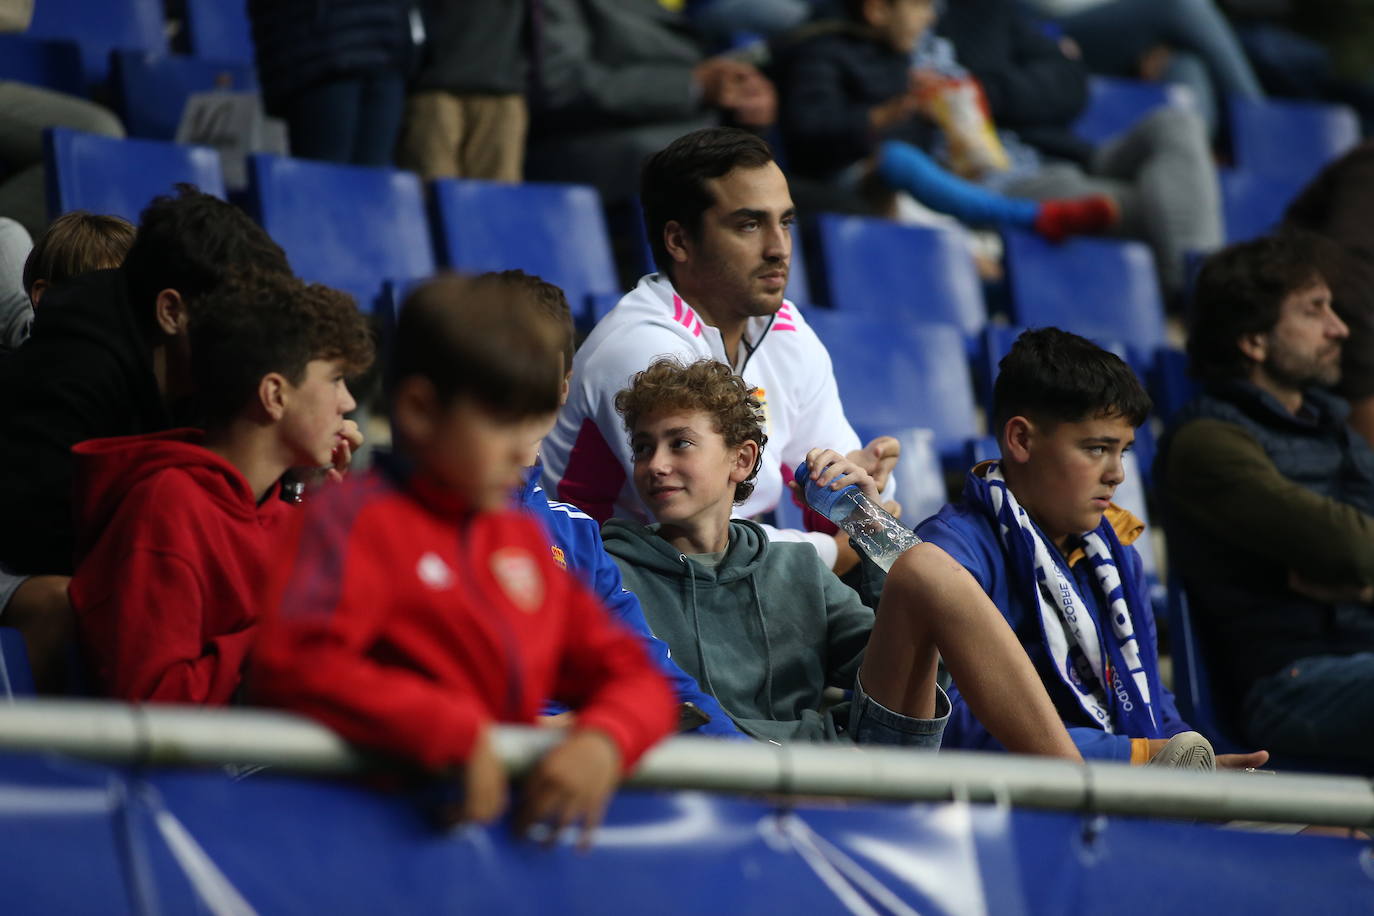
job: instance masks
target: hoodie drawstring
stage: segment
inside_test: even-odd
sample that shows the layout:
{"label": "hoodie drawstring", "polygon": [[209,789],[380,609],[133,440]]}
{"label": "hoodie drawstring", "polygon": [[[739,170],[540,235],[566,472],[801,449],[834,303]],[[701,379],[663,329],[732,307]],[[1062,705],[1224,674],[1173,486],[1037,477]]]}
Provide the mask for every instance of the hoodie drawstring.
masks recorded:
{"label": "hoodie drawstring", "polygon": [[771,643],[768,636],[766,622],[763,612],[760,598],[754,576],[750,575],[748,579],[756,613],[764,640],[765,658],[765,695],[770,718],[777,722],[772,690],[773,674]]}
{"label": "hoodie drawstring", "polygon": [[718,695],[712,684],[700,630],[700,624],[696,596],[695,575],[690,562],[686,555],[679,553],[679,560],[683,563],[690,586],[690,602],[697,655],[706,689],[711,696],[719,700]]}
{"label": "hoodie drawstring", "polygon": [[[688,557],[684,554],[679,554],[679,560],[683,563],[690,586],[690,601],[696,649],[699,661],[705,688],[714,697],[719,697],[712,683],[701,636],[699,612],[696,598],[695,575]],[[773,673],[771,645],[767,632],[766,624],[756,583],[752,575],[748,578],[756,614],[763,634],[765,654],[765,693],[769,718],[777,722],[773,701],[772,687]]]}

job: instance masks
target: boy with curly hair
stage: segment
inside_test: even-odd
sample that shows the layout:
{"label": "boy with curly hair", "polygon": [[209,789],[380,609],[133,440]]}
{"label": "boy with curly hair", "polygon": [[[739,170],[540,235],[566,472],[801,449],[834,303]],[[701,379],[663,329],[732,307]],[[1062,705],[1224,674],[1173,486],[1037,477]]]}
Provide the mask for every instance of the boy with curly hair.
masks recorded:
{"label": "boy with curly hair", "polygon": [[[938,748],[950,706],[936,679],[937,656],[942,655],[968,697],[1007,745],[1025,752],[1080,759],[1011,629],[969,576],[937,547],[921,543],[900,556],[888,576],[875,614],[826,567],[810,544],[770,542],[756,523],[731,517],[732,506],[749,495],[767,438],[761,427],[760,404],[745,382],[720,363],[705,359],[686,366],[665,358],[642,372],[615,399],[630,437],[635,488],[658,522],[649,526],[611,519],[603,529],[608,549],[620,564],[628,587],[640,595],[654,632],[669,643],[679,664],[717,698],[743,731],[764,741],[835,740]],[[806,458],[812,481],[836,489],[856,483],[875,502],[878,494],[871,476],[852,460],[832,450],[812,449]],[[822,711],[822,693],[829,685],[854,690],[847,726],[831,711]]]}

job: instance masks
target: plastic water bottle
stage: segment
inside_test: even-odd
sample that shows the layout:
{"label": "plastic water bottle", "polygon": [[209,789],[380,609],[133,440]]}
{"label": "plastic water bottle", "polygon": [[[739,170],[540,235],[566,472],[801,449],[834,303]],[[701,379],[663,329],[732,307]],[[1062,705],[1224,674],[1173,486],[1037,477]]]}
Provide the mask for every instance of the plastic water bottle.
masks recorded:
{"label": "plastic water bottle", "polygon": [[837,491],[817,485],[810,477],[807,462],[802,462],[796,470],[795,479],[802,487],[806,502],[814,510],[825,516],[849,536],[853,545],[885,571],[889,571],[899,555],[922,541],[918,536],[889,513],[864,495],[858,485],[852,484]]}

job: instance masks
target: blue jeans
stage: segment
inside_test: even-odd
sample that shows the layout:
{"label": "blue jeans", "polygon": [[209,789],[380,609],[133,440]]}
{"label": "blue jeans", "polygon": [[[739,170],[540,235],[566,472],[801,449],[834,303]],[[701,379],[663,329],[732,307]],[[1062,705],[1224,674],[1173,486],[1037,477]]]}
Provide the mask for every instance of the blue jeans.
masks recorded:
{"label": "blue jeans", "polygon": [[273,109],[288,121],[292,156],[348,164],[379,166],[391,166],[402,119],[405,96],[404,80],[399,74],[381,72],[342,78],[308,88],[278,102]]}
{"label": "blue jeans", "polygon": [[1243,706],[1243,721],[1247,738],[1257,747],[1292,755],[1374,761],[1374,652],[1340,656],[1315,656],[1292,661],[1280,671],[1251,685]]}
{"label": "blue jeans", "polygon": [[938,750],[951,710],[949,699],[937,684],[935,718],[925,719],[909,717],[888,709],[867,695],[857,675],[846,734],[857,744],[890,745],[912,747],[930,750]]}
{"label": "blue jeans", "polygon": [[1249,99],[1261,99],[1264,93],[1234,31],[1212,0],[1114,0],[1056,20],[1063,30],[1080,44],[1086,64],[1092,72],[1135,77],[1137,63],[1145,51],[1162,44],[1201,60],[1208,78],[1200,82],[1187,67],[1174,67],[1168,75],[1171,82],[1181,82],[1193,89],[1203,113],[1216,111],[1218,98],[1233,94]]}
{"label": "blue jeans", "polygon": [[962,178],[947,170],[922,150],[903,141],[889,140],[881,144],[877,166],[878,174],[890,187],[905,191],[924,205],[975,226],[1001,226],[1032,227],[1040,211],[1040,204],[1034,201],[1005,196]]}

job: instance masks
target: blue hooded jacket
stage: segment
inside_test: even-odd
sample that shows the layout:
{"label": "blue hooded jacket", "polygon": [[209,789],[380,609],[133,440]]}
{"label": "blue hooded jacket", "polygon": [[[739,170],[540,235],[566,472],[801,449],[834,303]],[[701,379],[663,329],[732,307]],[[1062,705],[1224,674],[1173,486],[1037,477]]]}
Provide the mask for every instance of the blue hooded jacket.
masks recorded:
{"label": "blue hooded jacket", "polygon": [[[1069,735],[1085,758],[1130,761],[1132,748],[1131,736],[1107,732],[1091,724],[1055,673],[1043,644],[1038,609],[1034,596],[1019,588],[1008,573],[1006,555],[991,517],[967,496],[959,502],[945,505],[938,514],[917,525],[916,532],[923,539],[939,546],[965,567],[996,605],[1016,633],[1041,676],[1052,701],[1064,719]],[[1003,750],[1000,744],[979,724],[955,687],[947,692],[953,708],[941,746],[951,749]],[[1078,593],[1098,620],[1103,621],[1101,605],[1088,563],[1080,562],[1069,565]],[[1172,693],[1164,688],[1157,704],[1162,735],[1167,738],[1191,728],[1178,713]],[[1138,552],[1123,541],[1130,569],[1123,571],[1125,581],[1142,590],[1133,605],[1145,609],[1152,607],[1148,595],[1144,594],[1144,577]],[[1147,610],[1136,626],[1148,632],[1148,645],[1156,644],[1154,618]],[[1158,656],[1153,652],[1141,661],[1158,671]]]}
{"label": "blue hooded jacket", "polygon": [[[694,734],[747,739],[717,702],[672,660],[668,645],[652,635],[637,597],[623,586],[620,570],[604,548],[597,522],[573,505],[550,501],[539,483],[543,470],[541,462],[528,471],[524,485],[517,495],[517,502],[537,517],[548,535],[555,561],[561,567],[574,571],[621,623],[641,637],[648,653],[671,683],[680,702],[691,702],[711,718],[708,723],[694,730]],[[548,712],[563,712],[559,707]]]}

